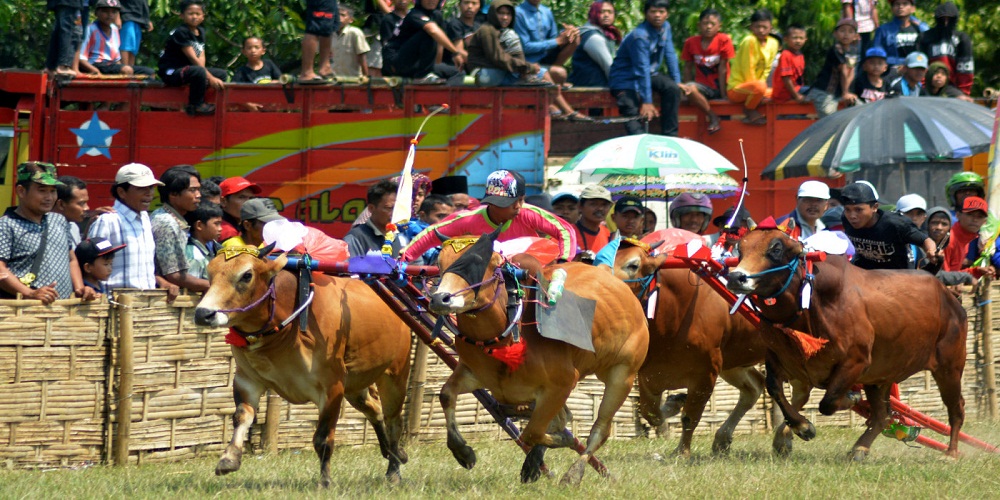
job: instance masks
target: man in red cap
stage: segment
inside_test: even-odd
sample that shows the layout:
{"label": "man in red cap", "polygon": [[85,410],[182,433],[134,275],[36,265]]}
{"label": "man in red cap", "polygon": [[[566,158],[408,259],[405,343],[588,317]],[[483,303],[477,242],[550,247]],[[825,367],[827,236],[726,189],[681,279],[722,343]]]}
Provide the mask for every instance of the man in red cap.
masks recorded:
{"label": "man in red cap", "polygon": [[[956,215],[958,222],[952,226],[949,244],[944,250],[944,261],[941,270],[948,271],[960,271],[971,263],[966,261],[969,254],[978,255],[978,246],[979,230],[987,220],[987,203],[983,198],[976,196],[970,196],[963,200],[960,211]],[[969,252],[971,244],[976,246],[973,252]]]}
{"label": "man in red cap", "polygon": [[241,217],[241,208],[246,201],[260,194],[262,190],[257,184],[253,183],[242,177],[233,177],[222,181],[219,185],[221,192],[221,205],[223,212],[222,228],[219,239],[220,244],[239,234],[239,228]]}

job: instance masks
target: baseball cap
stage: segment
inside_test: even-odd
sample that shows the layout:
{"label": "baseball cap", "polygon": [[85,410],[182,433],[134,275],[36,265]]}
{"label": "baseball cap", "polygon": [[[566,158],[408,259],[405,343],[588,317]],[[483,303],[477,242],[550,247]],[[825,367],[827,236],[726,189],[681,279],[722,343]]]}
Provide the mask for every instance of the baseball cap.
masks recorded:
{"label": "baseball cap", "polygon": [[635,211],[640,213],[644,213],[644,208],[640,198],[633,196],[624,196],[617,201],[614,206],[614,213],[623,213],[629,211]]}
{"label": "baseball cap", "polygon": [[148,166],[138,163],[131,163],[121,167],[118,171],[115,177],[115,184],[129,184],[138,187],[146,187],[156,185],[164,186],[164,184],[156,179],[152,171]]}
{"label": "baseball cap", "polygon": [[[17,182],[21,182],[28,181],[43,185],[52,186],[59,186],[64,184],[57,179],[56,167],[50,163],[38,162],[26,162],[18,165],[17,170]],[[42,170],[33,170],[33,167],[38,167]]]}
{"label": "baseball cap", "polygon": [[844,206],[838,206],[826,210],[820,219],[828,229],[833,227],[842,226],[842,218],[844,211]]}
{"label": "baseball cap", "polygon": [[850,26],[857,30],[858,26],[856,21],[852,18],[844,17],[839,20],[836,25],[835,30],[836,30],[843,26]]}
{"label": "baseball cap", "polygon": [[76,257],[80,265],[88,263],[93,263],[98,257],[114,253],[126,246],[125,243],[114,247],[109,240],[103,238],[89,238],[84,240],[76,247],[75,252]]}
{"label": "baseball cap", "polygon": [[240,212],[242,220],[258,220],[265,223],[286,218],[279,214],[272,200],[268,198],[255,198],[245,202],[242,206]]}
{"label": "baseball cap", "polygon": [[883,48],[879,47],[873,47],[866,50],[862,62],[868,59],[875,57],[887,59],[887,53]]}
{"label": "baseball cap", "polygon": [[486,184],[486,195],[481,201],[481,203],[494,205],[503,208],[513,205],[517,200],[525,195],[525,180],[523,176],[515,171],[505,170],[498,170],[493,172],[487,177]]}
{"label": "baseball cap", "polygon": [[937,18],[959,18],[959,11],[957,7],[954,3],[949,1],[942,4],[937,7],[934,12],[934,17]]}
{"label": "baseball cap", "polygon": [[961,212],[966,213],[980,211],[988,214],[988,207],[987,203],[983,198],[975,196],[965,198],[963,201]]}
{"label": "baseball cap", "polygon": [[575,195],[569,192],[562,192],[557,194],[552,198],[551,203],[554,204],[562,201],[569,200],[574,202],[578,202],[579,198]]}
{"label": "baseball cap", "polygon": [[604,200],[613,203],[610,191],[606,188],[602,186],[594,184],[586,185],[580,194],[580,200],[595,199]]}
{"label": "baseball cap", "polygon": [[844,205],[859,204],[867,204],[877,202],[878,198],[877,194],[870,184],[861,182],[854,182],[842,188],[840,200]]}
{"label": "baseball cap", "polygon": [[253,183],[242,177],[231,177],[222,181],[219,185],[221,192],[221,196],[226,197],[243,190],[249,188],[254,195],[259,195],[262,190],[257,184]]}
{"label": "baseball cap", "polygon": [[121,5],[119,0],[98,0],[94,7],[95,9],[106,8],[121,9]]}
{"label": "baseball cap", "polygon": [[919,209],[926,211],[927,209],[927,204],[925,199],[921,196],[917,194],[908,194],[899,198],[896,204],[897,211],[901,213],[906,213],[912,210]]}
{"label": "baseball cap", "polygon": [[924,53],[920,52],[912,52],[906,57],[904,65],[908,68],[928,68],[928,58]]}
{"label": "baseball cap", "polygon": [[825,183],[818,181],[814,181],[806,181],[801,184],[798,190],[797,197],[800,198],[815,198],[824,200],[828,200],[830,197],[830,189]]}

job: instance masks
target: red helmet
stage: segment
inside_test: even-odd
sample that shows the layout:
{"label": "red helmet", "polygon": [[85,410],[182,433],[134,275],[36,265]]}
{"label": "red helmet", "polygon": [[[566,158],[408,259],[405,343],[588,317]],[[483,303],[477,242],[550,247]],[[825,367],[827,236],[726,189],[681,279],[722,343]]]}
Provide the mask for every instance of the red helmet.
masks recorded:
{"label": "red helmet", "polygon": [[707,229],[710,221],[713,208],[710,198],[706,195],[693,193],[683,193],[673,200],[670,207],[670,220],[673,227],[680,227],[680,217],[686,213],[697,212],[705,214],[705,219],[699,232],[702,233]]}

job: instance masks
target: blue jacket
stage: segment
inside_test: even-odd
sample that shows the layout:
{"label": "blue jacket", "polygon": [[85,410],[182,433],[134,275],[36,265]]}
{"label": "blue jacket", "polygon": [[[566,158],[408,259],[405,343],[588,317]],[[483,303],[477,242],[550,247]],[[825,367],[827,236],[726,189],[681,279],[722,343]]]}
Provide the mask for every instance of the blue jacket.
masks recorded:
{"label": "blue jacket", "polygon": [[670,77],[676,82],[682,82],[676,52],[672,42],[672,30],[669,22],[665,22],[662,30],[658,32],[647,22],[643,22],[624,38],[611,67],[609,78],[609,85],[612,90],[635,90],[639,95],[645,105],[653,102],[650,78],[652,74],[657,73],[664,62]]}
{"label": "blue jacket", "polygon": [[580,43],[572,57],[573,65],[568,81],[574,85],[584,87],[608,87],[608,73],[614,58],[614,42],[607,38],[600,29],[589,23],[580,28]]}
{"label": "blue jacket", "polygon": [[537,63],[550,51],[558,46],[556,39],[560,32],[550,8],[541,4],[537,8],[527,1],[523,1],[515,9],[514,29],[520,38],[523,47],[525,61]]}
{"label": "blue jacket", "polygon": [[[886,61],[890,67],[900,65],[905,62],[905,57],[901,57],[898,52],[896,38],[900,28],[900,22],[894,18],[891,21],[881,25],[876,29],[872,43],[872,47],[880,47],[884,49],[887,55]],[[911,16],[911,22],[917,25],[919,32],[923,33],[929,29],[929,26],[915,17]]]}

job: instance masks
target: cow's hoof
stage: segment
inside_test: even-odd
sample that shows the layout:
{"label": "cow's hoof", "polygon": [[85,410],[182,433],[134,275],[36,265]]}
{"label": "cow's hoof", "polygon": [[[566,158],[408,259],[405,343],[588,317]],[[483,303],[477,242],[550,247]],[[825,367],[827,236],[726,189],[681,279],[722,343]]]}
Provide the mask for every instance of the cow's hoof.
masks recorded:
{"label": "cow's hoof", "polygon": [[586,465],[586,460],[582,459],[579,459],[572,465],[562,478],[559,485],[577,486],[581,483]]}
{"label": "cow's hoof", "polygon": [[459,445],[451,449],[453,455],[460,465],[465,468],[470,470],[476,465],[476,455],[473,449],[467,445]]}
{"label": "cow's hoof", "polygon": [[545,448],[540,446],[534,446],[526,456],[521,469],[521,483],[532,483],[538,480],[541,476],[541,469],[544,459]]}
{"label": "cow's hoof", "polygon": [[691,457],[691,453],[690,448],[686,448],[682,445],[679,444],[673,451],[671,454],[672,457],[679,458],[688,459]]}
{"label": "cow's hoof", "polygon": [[385,477],[387,482],[391,485],[396,485],[400,484],[402,480],[400,470],[399,472],[398,467],[396,470],[387,472]]}
{"label": "cow's hoof", "polygon": [[720,455],[724,455],[729,453],[731,447],[732,441],[732,435],[723,436],[717,435],[713,443],[712,450],[713,454]]}
{"label": "cow's hoof", "polygon": [[798,426],[794,428],[794,433],[799,437],[805,441],[809,441],[816,436],[816,429],[811,422],[806,421],[806,423],[802,425]]}
{"label": "cow's hoof", "polygon": [[236,471],[240,469],[241,464],[238,458],[234,459],[229,457],[224,457],[219,461],[215,470],[215,475],[220,476],[228,474]]}
{"label": "cow's hoof", "polygon": [[406,451],[400,446],[397,450],[396,456],[398,460],[399,460],[401,464],[405,464],[408,463],[408,455]]}
{"label": "cow's hoof", "polygon": [[788,438],[780,437],[782,438],[775,438],[772,443],[772,447],[776,455],[780,457],[789,457],[793,449],[793,441]]}
{"label": "cow's hoof", "polygon": [[849,454],[849,458],[854,462],[859,463],[865,461],[869,453],[869,449],[861,447],[852,450]]}

